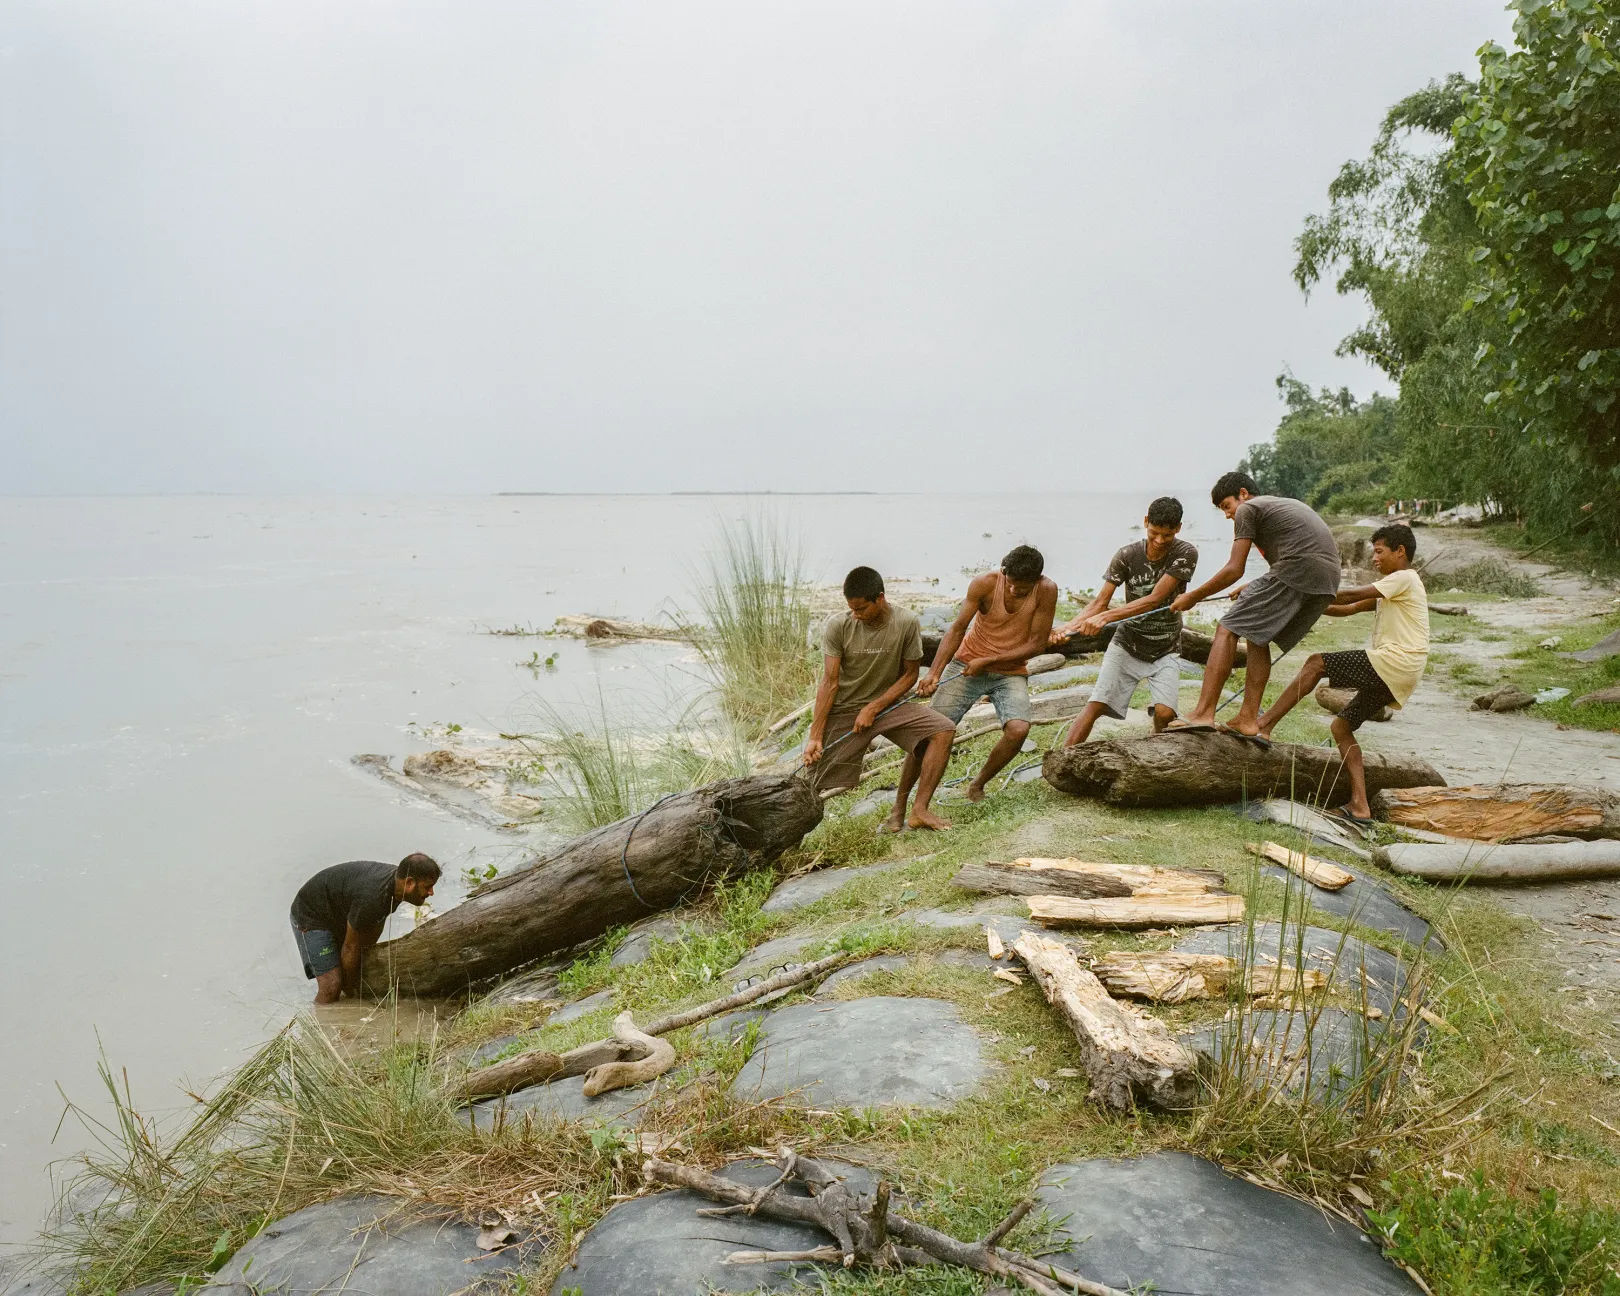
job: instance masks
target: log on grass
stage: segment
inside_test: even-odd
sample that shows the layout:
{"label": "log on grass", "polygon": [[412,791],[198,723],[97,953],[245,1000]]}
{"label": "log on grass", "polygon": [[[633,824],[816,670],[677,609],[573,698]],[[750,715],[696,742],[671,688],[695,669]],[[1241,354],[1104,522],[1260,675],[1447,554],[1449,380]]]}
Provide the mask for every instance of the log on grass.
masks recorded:
{"label": "log on grass", "polygon": [[[651,1051],[617,1037],[589,1042],[560,1055],[538,1048],[467,1073],[452,1090],[452,1096],[463,1102],[494,1097],[562,1077],[580,1075],[611,1063],[634,1061]],[[816,980],[834,970],[848,959],[848,952],[838,951],[819,960],[791,968],[725,996],[655,1019],[643,1031],[646,1036],[660,1037],[749,1004],[774,993]]]}
{"label": "log on grass", "polygon": [[1268,841],[1261,844],[1245,843],[1247,850],[1283,868],[1319,888],[1335,891],[1340,890],[1354,880],[1354,874],[1336,864],[1288,849],[1279,843]]}
{"label": "log on grass", "polygon": [[1141,1103],[1170,1111],[1190,1106],[1198,1090],[1194,1055],[1174,1039],[1165,1024],[1114,1000],[1095,975],[1081,967],[1072,949],[1058,942],[1026,930],[1012,946],[1040,985],[1047,1000],[1066,1019],[1079,1041],[1083,1065],[1092,1082],[1092,1096],[1112,1109],[1126,1111]]}
{"label": "log on grass", "polygon": [[[1314,696],[1319,707],[1323,710],[1335,715],[1340,714],[1356,695],[1358,690],[1347,688],[1336,688],[1324,682],[1316,690]],[[1393,717],[1394,713],[1391,707],[1383,706],[1368,718],[1376,722],[1389,722]]]}
{"label": "log on grass", "polygon": [[1529,883],[1620,876],[1620,842],[1604,840],[1537,844],[1460,844],[1403,843],[1379,849],[1378,860],[1397,873],[1433,881],[1499,883]]}
{"label": "log on grass", "polygon": [[[1269,748],[1223,731],[1171,731],[1146,737],[1111,739],[1052,749],[1043,759],[1043,777],[1057,790],[1127,808],[1163,808],[1229,804],[1278,796],[1330,806],[1341,804],[1349,795],[1349,780],[1335,749],[1274,742]],[[1387,788],[1445,785],[1439,772],[1418,757],[1365,752],[1364,760],[1369,793]]]}
{"label": "log on grass", "polygon": [[990,861],[962,866],[952,881],[961,888],[991,894],[1032,895],[1055,895],[1086,899],[1140,895],[1195,894],[1223,890],[1224,878],[1213,872],[1194,872],[1074,860],[1033,857],[1018,859],[1008,863]]}
{"label": "log on grass", "polygon": [[[1188,628],[1182,628],[1178,646],[1178,654],[1183,660],[1200,665],[1206,665],[1215,639],[1212,635]],[[1246,645],[1241,642],[1237,645],[1233,665],[1239,667],[1246,666]]]}
{"label": "log on grass", "polygon": [[771,773],[719,782],[671,797],[640,815],[599,828],[569,843],[550,857],[503,875],[472,892],[465,901],[401,937],[378,946],[366,963],[364,987],[379,994],[396,985],[402,993],[427,997],[450,996],[544,956],[594,938],[613,927],[674,906],[713,883],[772,860],[796,844],[820,821],[823,806],[808,782],[796,775]]}
{"label": "log on grass", "polygon": [[1244,897],[1230,895],[1177,893],[1168,895],[1117,897],[1087,900],[1055,895],[1030,896],[1025,899],[1031,917],[1049,927],[1123,928],[1128,929],[1233,923],[1242,920],[1246,911]]}
{"label": "log on grass", "polygon": [[1394,825],[1480,841],[1503,841],[1557,834],[1591,839],[1620,838],[1620,797],[1598,788],[1556,784],[1514,783],[1510,784],[1385,789],[1372,798],[1374,810]]}
{"label": "log on grass", "polygon": [[[1243,964],[1229,956],[1168,951],[1120,951],[1107,955],[1093,963],[1092,970],[1112,996],[1172,1004],[1194,1000],[1226,997],[1233,986],[1243,982]],[[1327,975],[1314,969],[1284,969],[1274,965],[1259,964],[1250,968],[1245,989],[1250,996],[1297,995],[1301,990],[1312,992],[1326,988]]]}

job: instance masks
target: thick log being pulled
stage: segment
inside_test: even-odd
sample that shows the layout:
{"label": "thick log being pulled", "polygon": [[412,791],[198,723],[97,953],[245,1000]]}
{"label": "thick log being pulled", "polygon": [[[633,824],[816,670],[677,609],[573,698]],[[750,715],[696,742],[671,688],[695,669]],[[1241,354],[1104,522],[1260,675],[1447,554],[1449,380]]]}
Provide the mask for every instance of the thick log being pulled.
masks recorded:
{"label": "thick log being pulled", "polygon": [[364,984],[368,992],[381,993],[396,984],[404,994],[446,997],[536,959],[596,937],[610,928],[677,905],[709,884],[771,860],[798,843],[821,819],[822,804],[807,782],[794,775],[771,773],[720,782],[672,797],[641,815],[595,830],[571,842],[549,858],[501,876],[473,892],[467,900],[401,938],[379,945],[366,964]]}
{"label": "thick log being pulled", "polygon": [[1183,892],[1157,896],[1143,895],[1086,900],[1054,895],[1028,896],[1026,900],[1031,917],[1046,926],[1137,929],[1151,927],[1194,926],[1239,922],[1245,914],[1245,902],[1242,896],[1210,894],[1191,894]]}
{"label": "thick log being pulled", "polygon": [[1278,843],[1269,841],[1262,844],[1245,843],[1247,850],[1285,869],[1315,886],[1327,890],[1339,891],[1355,879],[1353,874],[1332,862],[1315,858],[1301,852],[1292,851]]}
{"label": "thick log being pulled", "polygon": [[[1314,696],[1319,707],[1325,711],[1335,715],[1341,713],[1356,695],[1357,690],[1348,688],[1336,688],[1323,682],[1316,690]],[[1376,722],[1389,722],[1393,717],[1394,711],[1388,706],[1384,706],[1371,715],[1370,719]]]}
{"label": "thick log being pulled", "polygon": [[1092,1082],[1092,1096],[1115,1110],[1128,1110],[1139,1103],[1171,1111],[1189,1106],[1198,1092],[1194,1056],[1173,1038],[1165,1024],[1114,1000],[1095,975],[1081,967],[1073,951],[1061,943],[1026,930],[1012,946],[1039,983],[1048,1002],[1062,1014],[1079,1040],[1083,1065]]}
{"label": "thick log being pulled", "polygon": [[[1213,636],[1199,631],[1184,627],[1181,634],[1178,646],[1178,655],[1185,660],[1200,665],[1206,665],[1213,645]],[[1241,667],[1246,666],[1246,646],[1241,642],[1237,645],[1233,666]]]}
{"label": "thick log being pulled", "polygon": [[1620,876],[1620,842],[1603,840],[1537,844],[1458,844],[1402,843],[1377,850],[1379,861],[1396,873],[1437,881],[1500,883],[1526,883]]}
{"label": "thick log being pulled", "polygon": [[1504,841],[1549,835],[1568,835],[1589,839],[1620,838],[1620,797],[1598,788],[1552,784],[1516,783],[1457,787],[1429,787],[1385,789],[1372,798],[1375,812],[1398,826],[1482,841]]}
{"label": "thick log being pulled", "polygon": [[[1222,731],[1172,731],[1152,736],[1095,741],[1050,750],[1043,760],[1043,776],[1052,787],[1072,795],[1094,797],[1125,808],[1161,808],[1226,804],[1277,796],[1329,806],[1341,804],[1349,795],[1349,781],[1335,749],[1277,742],[1269,748]],[[1366,751],[1364,758],[1369,792],[1385,788],[1444,785],[1444,779],[1431,765],[1414,756],[1396,757]]]}
{"label": "thick log being pulled", "polygon": [[[1112,996],[1172,1004],[1198,999],[1223,998],[1243,979],[1242,963],[1227,956],[1166,951],[1121,951],[1107,955],[1093,963],[1092,970]],[[1283,969],[1273,965],[1259,964],[1250,969],[1245,990],[1251,996],[1292,995],[1324,989],[1329,978],[1318,970]]]}
{"label": "thick log being pulled", "polygon": [[1009,863],[993,862],[964,865],[953,879],[954,884],[965,889],[991,894],[1054,895],[1085,899],[1139,895],[1161,895],[1218,891],[1223,888],[1224,878],[1213,872],[1189,872],[1156,868],[1038,857],[1017,859]]}

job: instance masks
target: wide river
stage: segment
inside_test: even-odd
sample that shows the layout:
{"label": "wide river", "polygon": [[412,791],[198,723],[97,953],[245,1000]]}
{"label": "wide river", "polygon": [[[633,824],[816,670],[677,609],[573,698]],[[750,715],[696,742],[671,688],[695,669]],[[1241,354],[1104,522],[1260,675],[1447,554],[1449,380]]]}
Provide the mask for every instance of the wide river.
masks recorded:
{"label": "wide river", "polygon": [[[694,607],[690,589],[719,522],[767,514],[797,532],[812,576],[831,581],[859,562],[899,577],[937,577],[945,599],[1016,543],[1035,543],[1060,587],[1096,586],[1111,550],[1138,536],[1145,495],[1065,494],[913,496],[538,496],[416,499],[189,497],[0,500],[0,998],[0,1242],[22,1242],[34,1233],[52,1196],[52,1165],[85,1146],[86,1134],[63,1114],[63,1093],[98,1116],[108,1112],[95,1072],[100,1055],[127,1077],[138,1105],[161,1118],[187,1109],[181,1086],[202,1089],[284,1022],[309,996],[288,933],[287,904],[306,875],[331,862],[427,851],[448,867],[442,897],[453,902],[462,867],[521,858],[514,841],[405,798],[350,763],[354,753],[404,754],[431,746],[412,725],[521,726],[538,695],[561,708],[597,697],[643,715],[688,702],[702,689],[687,647],[665,643],[592,648],[579,641],[495,637],[486,631],[585,611],[652,621],[671,606]],[[1199,490],[1180,491],[1205,575],[1224,557],[1231,530]],[[536,647],[560,653],[555,671],[535,673],[519,665]]]}

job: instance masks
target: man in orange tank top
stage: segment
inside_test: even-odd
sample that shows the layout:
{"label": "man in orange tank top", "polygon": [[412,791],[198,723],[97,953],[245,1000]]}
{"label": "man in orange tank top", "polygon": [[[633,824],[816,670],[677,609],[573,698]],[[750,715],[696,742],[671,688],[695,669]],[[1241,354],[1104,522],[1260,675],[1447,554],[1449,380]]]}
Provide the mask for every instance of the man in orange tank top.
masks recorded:
{"label": "man in orange tank top", "polygon": [[1057,586],[1042,574],[1045,562],[1039,550],[1021,544],[1006,555],[1000,569],[973,578],[956,619],[942,640],[930,670],[917,686],[919,696],[935,695],[934,708],[957,725],[974,704],[985,698],[993,703],[1003,734],[966,791],[969,801],[982,801],[988,781],[1017,754],[1029,733],[1031,716],[1026,664],[1029,658],[1046,650],[1057,603]]}

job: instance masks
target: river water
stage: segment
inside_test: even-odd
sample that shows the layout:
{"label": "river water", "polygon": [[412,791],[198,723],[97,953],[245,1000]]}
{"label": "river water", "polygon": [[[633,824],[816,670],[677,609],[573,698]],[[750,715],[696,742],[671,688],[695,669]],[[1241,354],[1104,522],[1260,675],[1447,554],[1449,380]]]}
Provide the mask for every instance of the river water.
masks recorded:
{"label": "river water", "polygon": [[[350,764],[354,753],[404,754],[432,746],[413,726],[520,727],[538,695],[562,708],[603,695],[611,707],[643,715],[687,704],[703,690],[687,646],[655,643],[614,646],[494,636],[486,631],[584,611],[651,621],[670,606],[694,606],[688,590],[719,521],[769,515],[797,533],[813,575],[831,581],[859,562],[899,577],[936,577],[946,599],[1017,542],[1037,544],[1060,586],[1091,586],[1146,509],[1143,495],[1057,494],[914,496],[543,496],[395,499],[168,497],[0,500],[0,970],[0,1243],[27,1240],[51,1200],[50,1165],[84,1147],[87,1135],[70,1120],[52,1140],[67,1096],[104,1116],[96,1075],[98,1054],[126,1073],[138,1106],[162,1118],[189,1106],[180,1086],[199,1089],[242,1058],[309,998],[288,934],[287,905],[306,875],[332,862],[427,851],[449,867],[435,904],[454,902],[463,865],[512,862],[524,852],[513,840],[410,800]],[[1187,537],[1202,546],[1205,575],[1223,558],[1231,530],[1197,490],[1186,490]],[[517,664],[536,648],[560,653],[555,670],[537,674]]]}

